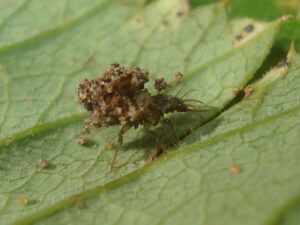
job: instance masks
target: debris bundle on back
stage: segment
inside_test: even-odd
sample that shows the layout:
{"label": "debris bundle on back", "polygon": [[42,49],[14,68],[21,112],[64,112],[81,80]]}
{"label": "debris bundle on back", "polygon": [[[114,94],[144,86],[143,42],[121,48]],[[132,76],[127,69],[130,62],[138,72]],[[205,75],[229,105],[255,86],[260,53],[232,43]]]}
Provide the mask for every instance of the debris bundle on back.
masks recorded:
{"label": "debris bundle on back", "polygon": [[[176,111],[178,112],[195,111],[186,104],[189,100],[183,100],[179,98],[160,93],[152,96],[144,86],[148,81],[148,72],[138,68],[128,68],[116,63],[105,71],[102,77],[92,80],[88,80],[86,79],[80,83],[78,90],[78,96],[79,100],[89,112],[89,116],[85,122],[85,132],[89,132],[91,128],[105,127],[115,125],[121,125],[135,128],[141,125],[153,126],[158,124],[161,118],[167,113]],[[167,88],[167,84],[164,79],[156,79],[154,86],[159,92]]]}

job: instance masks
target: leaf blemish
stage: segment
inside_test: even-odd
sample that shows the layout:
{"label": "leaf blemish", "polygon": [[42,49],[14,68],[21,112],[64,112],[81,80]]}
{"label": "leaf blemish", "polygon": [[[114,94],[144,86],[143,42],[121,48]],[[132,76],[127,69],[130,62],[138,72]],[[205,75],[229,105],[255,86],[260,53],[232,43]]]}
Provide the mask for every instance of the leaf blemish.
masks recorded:
{"label": "leaf blemish", "polygon": [[107,150],[111,150],[116,149],[117,145],[113,142],[111,141],[109,141],[105,143],[105,147]]}
{"label": "leaf blemish", "polygon": [[76,201],[75,206],[79,209],[84,209],[85,207],[84,201],[80,198],[79,197]]}
{"label": "leaf blemish", "polygon": [[241,95],[243,91],[241,88],[237,87],[236,86],[233,90],[234,95],[237,96]]}
{"label": "leaf blemish", "polygon": [[256,29],[253,23],[249,23],[251,24],[246,25],[240,33],[235,36],[236,44],[236,46],[238,46],[243,42],[244,42],[252,36],[254,35],[254,32]]}
{"label": "leaf blemish", "polygon": [[244,90],[244,99],[246,99],[246,100],[250,98],[250,96],[254,93],[255,89],[255,88],[251,86],[247,86]]}
{"label": "leaf blemish", "polygon": [[49,164],[49,161],[45,159],[39,159],[36,164],[36,168],[39,170],[46,168],[48,168]]}
{"label": "leaf blemish", "polygon": [[180,11],[180,10],[176,12],[176,17],[182,17],[184,13],[182,12],[184,11]]}
{"label": "leaf blemish", "polygon": [[247,25],[246,28],[245,26],[243,30],[247,33],[250,33],[254,31],[254,25],[252,24]]}
{"label": "leaf blemish", "polygon": [[137,24],[140,24],[142,22],[141,18],[136,18],[136,20],[135,20]]}
{"label": "leaf blemish", "polygon": [[18,199],[18,200],[20,204],[20,205],[25,206],[27,206],[29,202],[28,197],[24,196],[20,196]]}
{"label": "leaf blemish", "polygon": [[236,175],[240,173],[241,171],[241,167],[237,165],[233,165],[235,166],[232,166],[228,168],[228,172],[232,175]]}

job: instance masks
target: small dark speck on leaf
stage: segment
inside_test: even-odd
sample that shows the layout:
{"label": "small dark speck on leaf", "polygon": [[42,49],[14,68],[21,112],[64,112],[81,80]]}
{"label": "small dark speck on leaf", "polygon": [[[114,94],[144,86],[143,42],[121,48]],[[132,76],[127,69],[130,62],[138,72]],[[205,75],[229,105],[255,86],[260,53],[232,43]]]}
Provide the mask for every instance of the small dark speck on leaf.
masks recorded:
{"label": "small dark speck on leaf", "polygon": [[156,79],[155,81],[154,88],[159,91],[165,90],[167,87],[167,82],[163,79],[165,78],[160,78],[162,79]]}
{"label": "small dark speck on leaf", "polygon": [[247,35],[248,34],[254,31],[254,25],[252,24],[250,24],[244,27],[242,32],[239,32],[241,33],[235,36],[237,37],[235,37],[237,41],[240,41],[246,37]]}
{"label": "small dark speck on leaf", "polygon": [[236,36],[236,40],[239,41],[243,39],[243,35],[240,34]]}
{"label": "small dark speck on leaf", "polygon": [[240,173],[241,171],[241,167],[237,165],[233,165],[235,166],[232,166],[228,168],[228,172],[233,175],[236,175]]}
{"label": "small dark speck on leaf", "polygon": [[233,93],[237,96],[239,96],[242,92],[241,88],[237,87],[233,89]]}
{"label": "small dark speck on leaf", "polygon": [[244,30],[246,33],[250,33],[254,31],[254,25],[252,24],[247,25],[245,28],[244,26]]}
{"label": "small dark speck on leaf", "polygon": [[134,21],[136,21],[136,23],[140,24],[142,22],[140,18],[138,18]]}
{"label": "small dark speck on leaf", "polygon": [[163,20],[162,22],[163,26],[167,27],[169,24],[170,23],[166,20]]}
{"label": "small dark speck on leaf", "polygon": [[179,17],[183,16],[183,11],[177,11],[176,13],[176,17]]}

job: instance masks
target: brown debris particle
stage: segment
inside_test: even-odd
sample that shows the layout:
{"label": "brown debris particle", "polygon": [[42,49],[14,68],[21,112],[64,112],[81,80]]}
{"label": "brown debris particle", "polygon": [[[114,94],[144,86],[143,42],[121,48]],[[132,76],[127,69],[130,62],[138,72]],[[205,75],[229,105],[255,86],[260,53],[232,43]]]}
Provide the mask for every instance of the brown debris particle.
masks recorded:
{"label": "brown debris particle", "polygon": [[81,135],[78,141],[78,145],[79,144],[83,146],[87,146],[89,143],[89,141],[86,136],[82,135]]}
{"label": "brown debris particle", "polygon": [[182,17],[184,13],[182,10],[180,10],[176,12],[176,17]]}
{"label": "brown debris particle", "polygon": [[114,142],[106,142],[105,144],[105,148],[109,150],[115,149],[117,146]]}
{"label": "brown debris particle", "polygon": [[170,150],[168,146],[163,144],[158,144],[155,150],[156,151],[151,152],[150,154],[145,161],[147,163],[149,163],[153,161],[161,155],[169,152]]}
{"label": "brown debris particle", "polygon": [[245,26],[243,30],[247,33],[250,33],[254,31],[254,25],[252,24],[248,24],[250,25]]}
{"label": "brown debris particle", "polygon": [[244,38],[242,34],[240,34],[236,36],[236,40],[239,41],[240,41]]}
{"label": "brown debris particle", "polygon": [[39,159],[36,164],[36,168],[40,170],[48,167],[49,165],[49,161],[45,159]]}
{"label": "brown debris particle", "polygon": [[173,77],[173,79],[177,84],[181,82],[183,77],[184,76],[180,73],[176,73]]}
{"label": "brown debris particle", "polygon": [[85,207],[84,201],[80,198],[79,197],[76,201],[75,206],[79,209],[84,209]]}
{"label": "brown debris particle", "polygon": [[19,203],[23,206],[27,206],[29,202],[28,198],[25,196],[20,196],[18,199]]}
{"label": "brown debris particle", "polygon": [[244,94],[244,99],[249,99],[252,94],[254,93],[255,89],[255,88],[251,86],[247,86],[244,90],[245,96]]}
{"label": "brown debris particle", "polygon": [[241,171],[241,167],[237,165],[233,165],[235,166],[232,166],[228,168],[228,172],[233,175],[236,175],[240,173]]}
{"label": "brown debris particle", "polygon": [[239,96],[242,92],[241,88],[237,87],[233,89],[233,93],[237,96]]}
{"label": "brown debris particle", "polygon": [[169,25],[169,21],[168,20],[164,20],[163,19],[162,24],[164,27],[168,27]]}
{"label": "brown debris particle", "polygon": [[276,65],[276,68],[288,67],[289,65],[288,59],[286,58],[282,60]]}
{"label": "brown debris particle", "polygon": [[160,78],[162,79],[156,79],[155,81],[154,88],[159,91],[165,90],[167,87],[167,82],[163,79],[165,78]]}

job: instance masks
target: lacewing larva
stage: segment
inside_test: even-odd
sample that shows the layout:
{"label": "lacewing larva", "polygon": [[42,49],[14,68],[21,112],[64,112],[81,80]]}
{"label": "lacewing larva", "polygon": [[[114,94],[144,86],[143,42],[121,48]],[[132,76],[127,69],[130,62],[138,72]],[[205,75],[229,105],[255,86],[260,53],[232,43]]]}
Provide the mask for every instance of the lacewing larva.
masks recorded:
{"label": "lacewing larva", "polygon": [[[135,68],[128,68],[115,62],[106,70],[101,77],[91,80],[85,79],[79,84],[78,91],[78,97],[79,101],[89,113],[85,123],[84,129],[82,133],[84,134],[89,133],[91,129],[118,125],[122,126],[119,133],[118,140],[118,146],[112,164],[114,163],[118,150],[123,143],[123,135],[132,127],[136,128],[141,125],[148,128],[157,125],[164,117],[167,113],[180,112],[198,112],[207,111],[199,107],[195,107],[194,102],[202,103],[201,101],[193,99],[185,99],[168,95],[162,92],[167,88],[168,84],[164,79],[155,79],[154,88],[159,92],[152,96],[144,86],[149,81],[148,77],[149,73],[146,71],[137,67]],[[182,78],[182,73],[177,73],[173,78],[178,84]],[[79,141],[80,145],[85,143],[83,134]]]}

